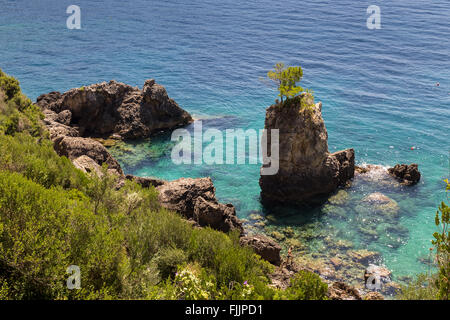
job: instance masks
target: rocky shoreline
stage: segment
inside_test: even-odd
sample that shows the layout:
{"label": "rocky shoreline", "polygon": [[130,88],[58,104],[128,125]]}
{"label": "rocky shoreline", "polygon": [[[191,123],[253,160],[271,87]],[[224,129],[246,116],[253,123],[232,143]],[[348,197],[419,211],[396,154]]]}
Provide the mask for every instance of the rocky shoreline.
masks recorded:
{"label": "rocky shoreline", "polygon": [[[342,258],[337,257],[324,263],[318,263],[300,256],[290,265],[283,264],[281,253],[283,249],[277,242],[282,238],[274,233],[270,238],[257,233],[257,229],[247,229],[244,221],[238,219],[233,205],[220,203],[216,198],[214,185],[210,178],[182,178],[171,182],[155,178],[125,175],[120,165],[97,138],[123,140],[148,137],[163,130],[171,129],[191,123],[193,118],[167,95],[165,88],[151,80],[146,80],[142,90],[114,81],[73,89],[65,93],[53,92],[39,96],[37,102],[45,116],[44,122],[49,131],[56,153],[70,159],[77,168],[88,173],[102,174],[101,166],[107,163],[109,172],[119,177],[117,188],[121,187],[126,179],[134,181],[144,187],[154,187],[158,192],[158,199],[162,207],[177,212],[188,220],[195,227],[208,227],[225,232],[236,230],[241,234],[240,244],[252,247],[257,254],[277,267],[271,279],[274,286],[284,288],[289,285],[289,280],[297,271],[305,269],[320,274],[329,284],[329,296],[333,299],[362,299],[363,294],[372,299],[380,299],[379,295],[349,286],[331,274],[343,267]],[[332,194],[340,188],[350,183],[355,174],[364,175],[371,171],[372,167],[362,168],[355,167],[354,149],[349,149],[330,154],[328,150],[327,134],[321,112],[321,103],[315,104],[311,111],[302,110],[300,101],[285,109],[275,105],[267,109],[265,129],[280,128],[280,172],[274,176],[261,176],[262,201],[289,203],[301,203]],[[349,257],[360,271],[361,285],[365,275],[375,270],[384,274],[383,283],[388,285],[392,282],[390,272],[376,265],[367,270],[368,264],[375,261],[374,253],[349,249]],[[415,164],[398,166],[389,170],[390,174],[409,186],[421,179]],[[371,195],[364,202],[373,205],[396,207],[381,195]]]}

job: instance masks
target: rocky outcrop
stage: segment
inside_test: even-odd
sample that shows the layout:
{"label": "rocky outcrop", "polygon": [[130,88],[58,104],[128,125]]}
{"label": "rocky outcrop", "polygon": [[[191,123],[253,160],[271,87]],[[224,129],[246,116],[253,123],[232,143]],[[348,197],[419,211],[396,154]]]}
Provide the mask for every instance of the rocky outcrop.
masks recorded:
{"label": "rocky outcrop", "polygon": [[231,204],[223,204],[218,202],[215,195],[215,188],[210,178],[183,178],[172,181],[166,181],[154,178],[146,178],[127,175],[127,179],[135,181],[144,187],[154,186],[158,192],[158,199],[161,206],[169,210],[175,211],[187,218],[195,222],[197,226],[206,227],[210,227],[218,231],[227,232],[237,229],[242,236],[244,231],[242,223],[237,217],[235,207]]}
{"label": "rocky outcrop", "polygon": [[[311,98],[304,94],[281,104],[273,105],[266,110],[265,128],[268,132],[268,146],[272,142],[270,129],[279,129],[279,169],[276,175],[261,175],[260,182],[262,200],[267,203],[273,202],[298,204],[305,203],[314,203],[320,198],[333,192],[340,186],[345,185],[354,175],[354,149],[349,149],[333,153],[329,153],[327,140],[328,136],[321,113],[322,103],[311,104],[306,100]],[[303,107],[306,103],[309,107]],[[269,156],[271,156],[269,147]]]}
{"label": "rocky outcrop", "polygon": [[194,212],[193,219],[201,226],[208,226],[212,228],[226,233],[233,230],[239,230],[240,234],[244,234],[244,230],[242,224],[236,216],[236,210],[232,204],[223,204],[211,201],[208,201],[199,196],[196,200],[194,208]]}
{"label": "rocky outcrop", "polygon": [[[85,156],[84,161],[85,162],[89,160],[85,158],[89,158],[100,166],[104,163],[108,164],[108,169],[114,171],[119,175],[123,175],[122,169],[117,161],[113,158],[102,144],[94,140],[86,138],[78,137],[59,136],[54,139],[54,148],[58,155],[68,157],[72,162],[82,156]],[[77,165],[82,168],[83,167],[78,160]]]}
{"label": "rocky outcrop", "polygon": [[126,176],[127,181],[128,180],[133,181],[137,183],[143,187],[144,188],[149,188],[150,186],[157,187],[162,185],[167,182],[165,181],[164,180],[152,177],[140,177],[128,174]]}
{"label": "rocky outcrop", "polygon": [[181,109],[175,101],[169,98],[164,87],[156,83],[153,79],[146,81],[142,90],[113,80],[108,83],[105,82],[84,87],[72,89],[65,93],[53,92],[39,96],[36,103],[49,115],[47,120],[75,128],[81,137],[108,137],[112,136],[116,138],[131,139],[147,137],[156,132],[184,125],[193,121],[192,117],[185,110]]}
{"label": "rocky outcrop", "polygon": [[281,248],[276,242],[269,238],[262,235],[256,235],[252,236],[248,236],[240,238],[240,244],[243,246],[249,246],[259,255],[265,260],[277,266],[281,264],[281,258],[280,254]]}
{"label": "rocky outcrop", "polygon": [[394,177],[403,184],[406,185],[413,185],[419,182],[421,175],[418,169],[418,164],[409,164],[411,165],[403,164],[398,164],[393,167],[394,168],[389,168],[388,171],[390,175]]}
{"label": "rocky outcrop", "polygon": [[[108,165],[109,171],[119,176],[122,184],[125,177],[119,164],[101,143],[90,138],[107,136],[116,139],[129,139],[146,137],[158,131],[173,128],[193,121],[190,115],[169,98],[164,87],[156,84],[154,80],[147,80],[142,89],[114,81],[106,82],[76,89],[72,89],[65,93],[53,92],[39,96],[36,104],[40,106],[45,117],[43,121],[48,129],[56,152],[61,156],[65,156],[71,160],[77,168],[86,172],[94,172],[97,176],[101,174],[101,167],[104,163]],[[141,183],[145,185],[148,181],[136,178]]]}
{"label": "rocky outcrop", "polygon": [[342,282],[335,282],[329,286],[327,296],[332,300],[362,300],[361,296],[358,290],[355,288]]}
{"label": "rocky outcrop", "polygon": [[364,300],[384,300],[384,296],[380,293],[375,291],[373,291],[368,293],[364,296]]}
{"label": "rocky outcrop", "polygon": [[209,178],[201,178],[197,179],[191,178],[182,178],[180,179],[166,182],[157,188],[159,192],[159,202],[163,207],[177,212],[188,218],[193,218],[197,198],[201,197],[206,201],[216,202],[215,193],[215,189],[212,180]]}

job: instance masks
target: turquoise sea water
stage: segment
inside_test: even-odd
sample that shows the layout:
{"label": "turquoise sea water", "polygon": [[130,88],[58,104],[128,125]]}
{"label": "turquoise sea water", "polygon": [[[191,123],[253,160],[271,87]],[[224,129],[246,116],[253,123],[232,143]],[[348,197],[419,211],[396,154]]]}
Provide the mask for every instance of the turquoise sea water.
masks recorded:
{"label": "turquoise sea water", "polygon": [[[219,200],[235,204],[240,218],[248,218],[250,214],[273,215],[280,217],[276,223],[268,221],[263,231],[271,230],[271,224],[301,228],[309,225],[318,232],[329,232],[334,238],[351,240],[356,248],[368,248],[382,253],[384,263],[397,275],[409,275],[429,270],[420,260],[427,256],[434,227],[433,218],[437,206],[445,196],[443,179],[449,176],[450,136],[450,5],[447,0],[425,1],[282,1],[186,1],[78,1],[0,1],[0,68],[20,79],[24,92],[34,99],[40,94],[55,90],[59,91],[112,79],[141,87],[146,79],[153,78],[165,86],[170,96],[197,118],[204,119],[204,127],[258,129],[264,126],[265,108],[274,101],[276,93],[258,80],[278,61],[302,66],[304,71],[303,87],[314,90],[316,101],[323,101],[323,114],[329,135],[330,152],[353,146],[357,163],[390,166],[400,162],[418,162],[423,178],[418,185],[410,188],[397,188],[357,181],[349,191],[350,200],[338,210],[344,215],[328,215],[323,208],[263,209],[259,201],[259,165],[175,166],[170,161],[170,135],[164,135],[128,146],[135,152],[118,157],[127,173],[168,178],[212,176]],[[400,207],[399,217],[378,233],[378,239],[365,237],[360,231],[364,218],[373,219],[374,212],[361,212],[360,199],[373,192],[382,192],[397,201]],[[81,6],[82,30],[66,29],[66,9],[71,3]],[[366,8],[373,3],[381,8],[381,30],[368,30],[366,26]],[[313,239],[308,244],[311,250],[324,250],[320,242]]]}

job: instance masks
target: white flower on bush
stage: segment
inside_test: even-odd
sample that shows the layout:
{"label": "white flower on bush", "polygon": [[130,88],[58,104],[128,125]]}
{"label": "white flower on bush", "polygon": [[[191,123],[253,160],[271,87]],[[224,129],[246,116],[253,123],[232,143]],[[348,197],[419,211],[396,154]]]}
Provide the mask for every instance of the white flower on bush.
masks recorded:
{"label": "white flower on bush", "polygon": [[210,297],[210,292],[214,289],[214,284],[210,281],[202,281],[197,277],[195,273],[188,268],[186,268],[176,273],[175,278],[175,282],[177,289],[177,294],[180,298],[188,300],[209,299]]}

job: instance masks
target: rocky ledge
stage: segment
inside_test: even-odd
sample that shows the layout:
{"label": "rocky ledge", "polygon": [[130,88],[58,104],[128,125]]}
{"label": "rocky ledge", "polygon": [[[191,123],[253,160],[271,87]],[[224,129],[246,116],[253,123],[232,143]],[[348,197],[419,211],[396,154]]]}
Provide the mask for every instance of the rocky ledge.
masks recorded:
{"label": "rocky ledge", "polygon": [[[282,104],[271,105],[266,112],[265,127],[268,131],[268,142],[270,146],[271,138],[270,129],[279,129],[279,172],[274,175],[261,175],[260,181],[262,201],[267,202],[299,204],[315,202],[319,199],[335,191],[338,187],[346,184],[354,175],[354,166],[355,158],[353,149],[349,149],[330,154],[328,147],[328,137],[321,111],[323,103],[314,104],[311,97],[306,94],[301,95]],[[311,107],[303,107],[307,104]]]}
{"label": "rocky ledge", "polygon": [[158,199],[161,206],[169,210],[175,211],[194,223],[194,225],[201,227],[207,227],[224,232],[238,230],[241,235],[245,234],[242,223],[237,217],[235,207],[231,204],[223,204],[218,202],[215,195],[215,188],[212,181],[209,177],[205,178],[183,178],[172,181],[166,181],[154,178],[137,177],[130,175],[126,175],[127,179],[135,181],[144,187],[154,186],[158,192]]}
{"label": "rocky ledge", "polygon": [[41,107],[46,117],[47,122],[52,138],[56,135],[90,137],[108,137],[130,139],[143,138],[162,130],[170,129],[187,124],[193,121],[192,117],[173,100],[169,98],[165,88],[152,79],[146,80],[142,90],[113,80],[108,83],[104,82],[70,90],[62,94],[58,91],[38,96],[36,104]]}

